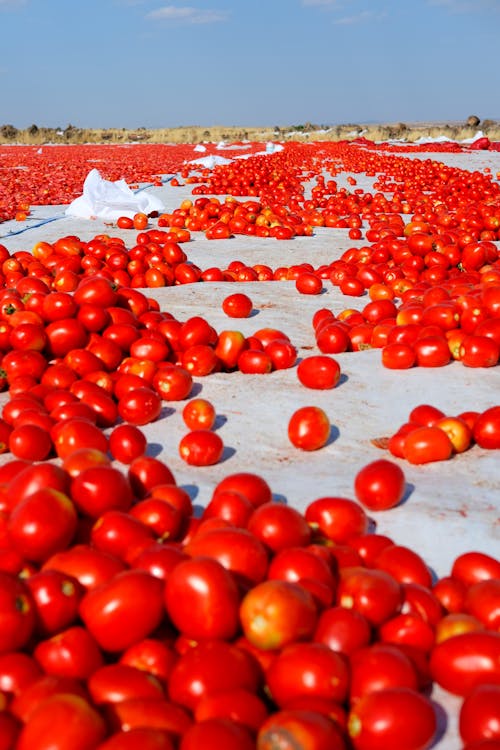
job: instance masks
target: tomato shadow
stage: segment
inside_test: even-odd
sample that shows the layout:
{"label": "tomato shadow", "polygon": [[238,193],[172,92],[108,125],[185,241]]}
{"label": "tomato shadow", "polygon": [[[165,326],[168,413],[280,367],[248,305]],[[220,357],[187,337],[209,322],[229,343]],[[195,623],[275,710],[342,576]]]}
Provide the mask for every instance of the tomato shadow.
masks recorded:
{"label": "tomato shadow", "polygon": [[182,489],[188,493],[192,501],[198,496],[199,492],[199,488],[197,485],[187,484],[185,485],[181,485],[181,489]]}
{"label": "tomato shadow", "polygon": [[156,443],[148,443],[146,453],[146,455],[150,457],[157,458],[160,453],[162,452],[163,448],[162,444]]}
{"label": "tomato shadow", "polygon": [[236,452],[235,448],[229,446],[225,446],[223,452],[222,456],[219,462],[220,463],[224,463],[228,460],[233,456],[234,456]]}
{"label": "tomato shadow", "polygon": [[175,409],[171,407],[165,406],[164,405],[161,409],[158,419],[162,419],[167,418],[175,413]]}
{"label": "tomato shadow", "polygon": [[213,426],[213,430],[216,431],[222,427],[223,425],[227,423],[227,417],[224,415],[217,415]]}
{"label": "tomato shadow", "polygon": [[435,712],[437,725],[436,734],[433,742],[430,748],[436,748],[443,739],[446,733],[448,726],[448,718],[446,712],[441,705],[434,701],[432,701],[433,707]]}
{"label": "tomato shadow", "polygon": [[330,433],[327,441],[325,445],[325,447],[330,445],[334,443],[340,436],[340,432],[338,428],[334,425],[331,425],[330,429]]}
{"label": "tomato shadow", "polygon": [[191,390],[188,397],[190,399],[199,396],[203,389],[203,388],[202,384],[195,382],[192,386]]}
{"label": "tomato shadow", "polygon": [[402,499],[399,504],[400,505],[404,505],[408,501],[415,490],[415,485],[411,483],[407,482],[406,481],[405,490],[405,491]]}

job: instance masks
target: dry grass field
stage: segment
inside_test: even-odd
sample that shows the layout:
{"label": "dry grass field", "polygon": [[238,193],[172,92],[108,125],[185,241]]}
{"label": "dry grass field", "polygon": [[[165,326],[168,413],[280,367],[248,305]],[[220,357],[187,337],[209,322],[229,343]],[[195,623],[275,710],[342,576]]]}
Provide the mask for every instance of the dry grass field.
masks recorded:
{"label": "dry grass field", "polygon": [[128,143],[132,142],[155,143],[172,143],[231,142],[245,140],[261,142],[294,140],[327,141],[351,140],[361,136],[373,141],[385,141],[393,139],[403,139],[410,143],[423,137],[428,138],[446,137],[453,140],[461,141],[475,136],[479,129],[493,141],[500,141],[500,120],[482,120],[473,115],[463,122],[433,123],[354,124],[330,125],[318,125],[307,123],[300,125],[266,127],[188,126],[160,129],[86,129],[68,125],[65,129],[45,128],[34,124],[23,130],[7,124],[0,126],[0,144],[42,145],[49,143]]}

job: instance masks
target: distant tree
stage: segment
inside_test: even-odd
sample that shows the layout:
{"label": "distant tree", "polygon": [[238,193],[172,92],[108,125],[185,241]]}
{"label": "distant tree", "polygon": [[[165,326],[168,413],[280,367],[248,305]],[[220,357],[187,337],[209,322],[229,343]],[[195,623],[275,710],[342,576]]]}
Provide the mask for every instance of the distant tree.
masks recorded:
{"label": "distant tree", "polygon": [[206,140],[210,139],[210,132],[209,130],[205,130],[202,135],[202,137]]}
{"label": "distant tree", "polygon": [[18,129],[10,124],[6,124],[0,127],[0,135],[8,140],[12,140],[16,137],[18,133]]}
{"label": "distant tree", "polygon": [[37,125],[36,124],[32,124],[28,129],[28,133],[33,136],[38,134],[39,133],[39,129]]}
{"label": "distant tree", "polygon": [[466,124],[470,127],[476,127],[481,123],[480,118],[475,115],[472,115],[467,118]]}

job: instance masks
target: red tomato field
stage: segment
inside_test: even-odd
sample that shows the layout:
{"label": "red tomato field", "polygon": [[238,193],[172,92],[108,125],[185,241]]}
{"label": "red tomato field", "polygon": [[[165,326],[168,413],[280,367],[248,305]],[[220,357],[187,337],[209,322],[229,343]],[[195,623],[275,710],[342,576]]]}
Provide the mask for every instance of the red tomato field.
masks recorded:
{"label": "red tomato field", "polygon": [[[496,144],[376,144],[360,139],[353,142],[183,145],[0,147],[0,750],[497,750],[500,746],[499,370],[500,354],[500,154]],[[147,213],[125,207],[116,220],[76,217],[70,209],[93,168],[107,181],[125,180],[135,194],[155,195],[164,209]]]}

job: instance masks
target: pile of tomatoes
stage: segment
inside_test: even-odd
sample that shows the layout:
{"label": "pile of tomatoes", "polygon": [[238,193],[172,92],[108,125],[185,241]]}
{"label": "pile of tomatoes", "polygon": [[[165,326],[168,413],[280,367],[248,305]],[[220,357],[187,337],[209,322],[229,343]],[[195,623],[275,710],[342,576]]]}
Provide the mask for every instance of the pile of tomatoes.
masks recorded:
{"label": "pile of tomatoes", "polygon": [[[304,513],[273,501],[271,488],[261,476],[247,471],[228,475],[218,483],[201,517],[194,517],[189,493],[179,487],[167,465],[138,450],[127,460],[127,438],[121,437],[118,455],[128,463],[123,470],[97,447],[81,447],[65,454],[60,464],[12,459],[1,467],[2,504],[0,682],[4,705],[0,717],[0,747],[10,749],[123,750],[127,748],[269,750],[277,747],[319,750],[430,749],[439,731],[438,708],[428,696],[433,681],[462,700],[459,731],[466,748],[498,748],[498,720],[500,640],[498,617],[500,561],[481,553],[465,553],[455,560],[448,575],[436,581],[418,553],[369,530],[369,518],[361,503],[341,496],[312,499]],[[404,491],[404,476],[399,467],[384,460],[364,467],[354,479],[353,493],[369,507],[392,507]]]}

